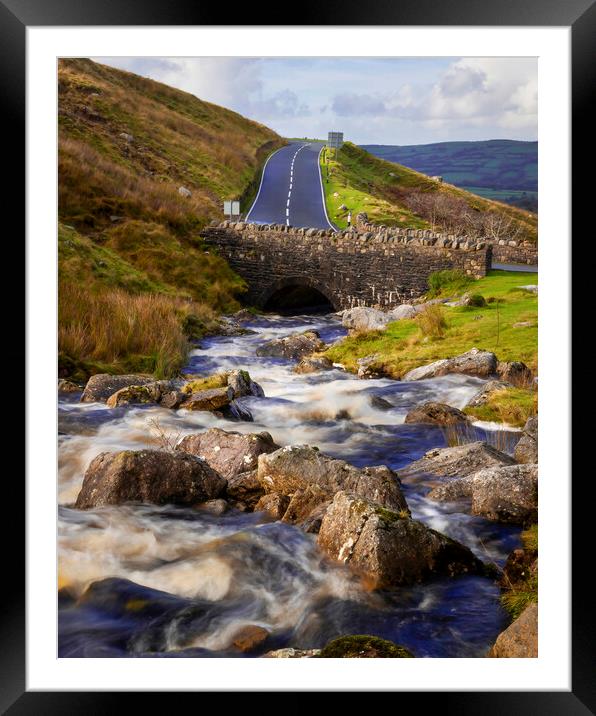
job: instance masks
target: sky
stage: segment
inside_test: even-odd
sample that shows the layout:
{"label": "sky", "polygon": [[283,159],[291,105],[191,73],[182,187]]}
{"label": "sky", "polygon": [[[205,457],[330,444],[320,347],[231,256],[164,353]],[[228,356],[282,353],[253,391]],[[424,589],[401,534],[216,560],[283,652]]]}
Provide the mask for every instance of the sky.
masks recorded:
{"label": "sky", "polygon": [[239,58],[219,58],[104,57],[95,59],[106,64],[128,70],[189,92],[204,100],[225,106],[270,127],[284,137],[326,138],[328,131],[343,131],[345,139],[358,144],[421,144],[444,141],[499,139],[537,140],[537,60],[533,58],[484,58],[458,57],[436,58]]}

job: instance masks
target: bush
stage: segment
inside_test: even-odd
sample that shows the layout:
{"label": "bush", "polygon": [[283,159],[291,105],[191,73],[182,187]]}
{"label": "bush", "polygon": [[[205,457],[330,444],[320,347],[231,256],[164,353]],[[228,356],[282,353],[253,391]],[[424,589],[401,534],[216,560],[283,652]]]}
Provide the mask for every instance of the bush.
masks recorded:
{"label": "bush", "polygon": [[438,338],[443,336],[447,327],[443,306],[436,304],[431,304],[424,307],[417,315],[415,319],[423,335],[432,338]]}
{"label": "bush", "polygon": [[447,269],[431,273],[428,278],[429,295],[436,296],[442,293],[452,293],[462,292],[473,280],[462,271],[457,269]]}
{"label": "bush", "polygon": [[472,294],[468,296],[467,305],[473,307],[482,307],[486,305],[486,302],[484,298],[481,294]]}

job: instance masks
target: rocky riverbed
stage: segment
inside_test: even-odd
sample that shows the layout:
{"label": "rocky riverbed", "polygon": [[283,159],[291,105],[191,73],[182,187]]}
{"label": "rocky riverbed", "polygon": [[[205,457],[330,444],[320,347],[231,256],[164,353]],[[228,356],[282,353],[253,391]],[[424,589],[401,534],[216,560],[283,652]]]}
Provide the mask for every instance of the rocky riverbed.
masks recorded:
{"label": "rocky riverbed", "polygon": [[[535,518],[536,472],[532,465],[533,431],[494,431],[495,426],[471,423],[460,411],[491,378],[454,373],[419,380],[397,381],[384,378],[364,380],[309,354],[347,333],[336,316],[283,318],[269,315],[242,322],[247,332],[207,339],[192,354],[185,372],[193,378],[172,383],[137,380],[138,390],[125,381],[87,386],[84,401],[72,385],[59,393],[59,654],[66,657],[183,656],[313,656],[332,639],[354,633],[389,638],[417,657],[484,657],[511,620],[500,604],[499,570],[518,543],[522,527]],[[504,503],[494,485],[506,484],[513,497]],[[469,445],[443,450],[457,433]],[[295,355],[285,336],[302,333]],[[524,444],[513,457],[520,436]],[[225,378],[202,380],[226,372]]]}

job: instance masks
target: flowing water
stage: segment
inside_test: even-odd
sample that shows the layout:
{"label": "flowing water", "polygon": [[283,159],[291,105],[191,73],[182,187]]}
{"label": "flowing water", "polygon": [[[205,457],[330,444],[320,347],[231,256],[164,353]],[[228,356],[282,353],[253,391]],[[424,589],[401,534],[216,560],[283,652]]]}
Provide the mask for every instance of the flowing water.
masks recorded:
{"label": "flowing water", "polygon": [[[59,656],[94,656],[239,656],[228,648],[237,629],[249,624],[263,626],[271,632],[266,648],[319,648],[332,638],[348,633],[380,635],[410,648],[417,657],[482,657],[508,620],[499,603],[499,588],[484,576],[432,580],[421,585],[371,593],[347,567],[329,562],[316,547],[316,538],[291,525],[272,521],[263,513],[242,513],[233,509],[218,517],[202,509],[133,504],[80,511],[72,508],[89,461],[99,452],[156,447],[155,420],[171,435],[183,435],[215,427],[243,432],[269,431],[277,444],[316,444],[322,452],[360,466],[384,464],[398,470],[432,447],[446,446],[444,432],[433,426],[404,424],[404,416],[413,405],[431,399],[462,408],[484,381],[456,374],[416,383],[383,379],[362,381],[340,369],[307,375],[295,374],[290,361],[255,356],[256,347],[268,339],[315,327],[328,344],[346,333],[333,316],[268,317],[255,319],[249,326],[255,334],[208,339],[191,356],[186,372],[206,374],[233,368],[246,368],[265,391],[266,398],[243,398],[240,402],[252,412],[255,422],[231,422],[204,412],[173,411],[152,406],[111,409],[100,403],[82,404],[72,397],[59,400],[60,451],[58,498],[59,579]],[[414,518],[468,545],[481,559],[502,565],[508,553],[519,544],[519,530],[454,511],[454,506],[431,502],[424,497],[433,483],[429,477],[404,480],[403,489]],[[373,396],[383,397],[392,407],[379,407]]]}

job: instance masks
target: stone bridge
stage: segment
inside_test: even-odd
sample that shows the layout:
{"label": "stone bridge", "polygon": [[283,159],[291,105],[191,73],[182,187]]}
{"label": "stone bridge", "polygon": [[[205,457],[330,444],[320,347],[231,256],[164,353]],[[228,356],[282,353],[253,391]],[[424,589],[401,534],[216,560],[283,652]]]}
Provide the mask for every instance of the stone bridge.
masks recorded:
{"label": "stone bridge", "polygon": [[354,230],[341,232],[312,229],[301,229],[280,225],[262,225],[226,222],[203,229],[202,236],[207,244],[216,248],[218,252],[248,284],[246,302],[262,309],[278,310],[319,306],[339,310],[359,306],[390,308],[422,295],[428,288],[428,276],[438,270],[457,269],[477,278],[484,277],[491,264],[491,246],[485,241],[473,241],[435,234],[429,230],[400,229],[380,227],[375,231]]}

